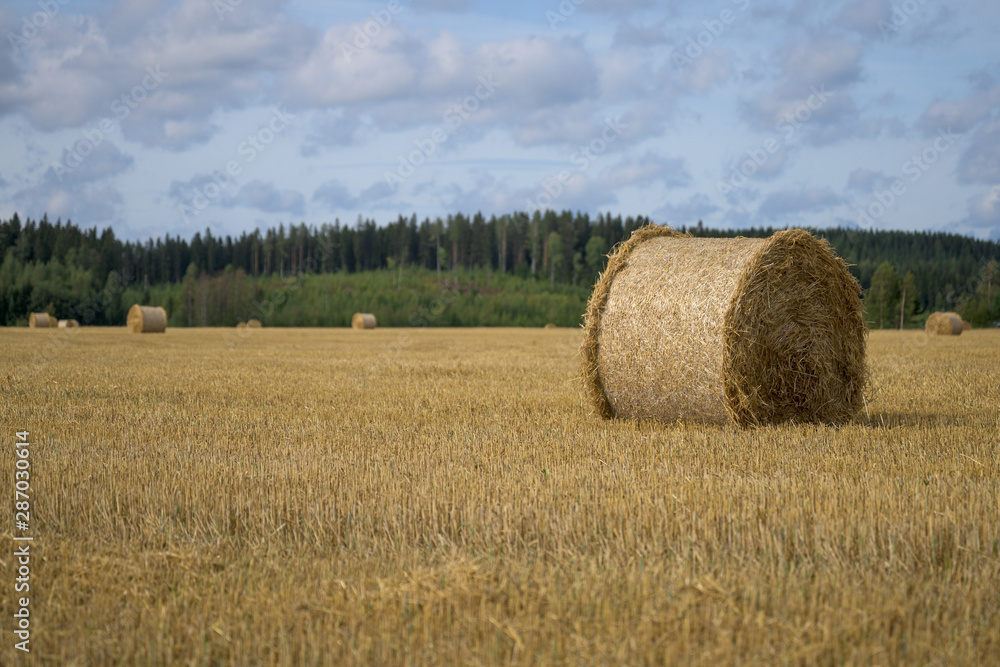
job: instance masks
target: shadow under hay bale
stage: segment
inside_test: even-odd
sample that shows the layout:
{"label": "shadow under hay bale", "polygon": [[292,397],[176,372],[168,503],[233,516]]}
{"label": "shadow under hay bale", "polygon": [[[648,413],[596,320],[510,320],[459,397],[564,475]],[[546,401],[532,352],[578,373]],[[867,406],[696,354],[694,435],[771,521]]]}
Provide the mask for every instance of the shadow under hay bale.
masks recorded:
{"label": "shadow under hay bale", "polygon": [[963,329],[961,317],[953,313],[943,312],[937,312],[930,315],[927,320],[925,326],[925,331],[930,335],[940,335],[944,336],[957,335],[961,335]]}
{"label": "shadow under hay bale", "polygon": [[162,307],[156,307],[142,306],[135,304],[129,309],[127,317],[127,326],[130,332],[135,333],[165,333],[167,326],[167,315],[165,311]]}
{"label": "shadow under hay bale", "polygon": [[56,320],[46,313],[31,313],[29,316],[29,328],[47,329],[55,327],[57,324]]}
{"label": "shadow under hay bale", "polygon": [[731,421],[743,426],[789,421],[839,424],[847,422],[862,408],[869,375],[866,359],[867,327],[863,319],[860,286],[827,243],[802,230],[781,231],[766,239],[695,238],[655,224],[639,230],[613,251],[588,303],[583,348],[585,387],[597,412],[607,418],[638,418],[671,422],[679,419],[723,423]]}
{"label": "shadow under hay bale", "polygon": [[79,328],[79,322],[74,319],[68,319],[66,320],[58,320],[57,325],[58,328]]}
{"label": "shadow under hay bale", "polygon": [[353,329],[376,329],[377,323],[375,316],[369,313],[355,313],[352,318],[352,322],[351,324]]}

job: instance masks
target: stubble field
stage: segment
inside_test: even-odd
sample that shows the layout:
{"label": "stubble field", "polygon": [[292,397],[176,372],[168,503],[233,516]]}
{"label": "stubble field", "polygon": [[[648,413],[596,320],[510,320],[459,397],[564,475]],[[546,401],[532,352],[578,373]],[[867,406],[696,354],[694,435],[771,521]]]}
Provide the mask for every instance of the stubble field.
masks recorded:
{"label": "stubble field", "polygon": [[[755,429],[604,421],[589,414],[578,381],[580,330],[403,330],[263,329],[243,333],[218,329],[172,329],[164,335],[130,335],[123,330],[0,330],[0,476],[5,506],[0,557],[0,664],[635,664],[654,663],[999,664],[1000,653],[1000,331],[970,331],[957,338],[927,339],[922,332],[874,332],[868,346],[875,387],[866,413],[844,428],[787,425]],[[31,431],[31,654],[24,656],[13,647],[15,431]]]}

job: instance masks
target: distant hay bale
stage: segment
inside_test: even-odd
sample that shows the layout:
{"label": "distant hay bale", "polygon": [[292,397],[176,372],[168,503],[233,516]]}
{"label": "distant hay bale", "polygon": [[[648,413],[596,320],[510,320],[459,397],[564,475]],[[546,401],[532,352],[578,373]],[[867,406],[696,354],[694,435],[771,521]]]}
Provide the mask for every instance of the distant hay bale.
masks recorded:
{"label": "distant hay bale", "polygon": [[34,328],[45,329],[54,327],[57,323],[55,319],[50,316],[46,313],[42,312],[43,313],[31,313],[29,316],[29,328]]}
{"label": "distant hay bale", "polygon": [[74,319],[66,319],[62,320],[58,320],[57,327],[60,328],[75,328],[79,327],[79,322]]}
{"label": "distant hay bale", "polygon": [[804,230],[781,231],[766,239],[693,238],[663,226],[651,225],[640,229],[613,251],[588,303],[583,348],[585,386],[596,411],[605,417],[648,419],[670,422],[680,419],[721,423],[731,421],[742,426],[790,421],[841,424],[848,421],[862,408],[868,380],[866,356],[867,328],[863,317],[860,286],[826,241],[817,240]]}
{"label": "distant hay bale", "polygon": [[165,311],[162,307],[156,307],[142,306],[135,304],[130,309],[127,316],[127,327],[133,333],[162,333],[166,331],[167,325],[167,315]]}
{"label": "distant hay bale", "polygon": [[375,316],[369,313],[355,313],[352,318],[352,328],[357,329],[376,329],[377,323]]}
{"label": "distant hay bale", "polygon": [[963,331],[967,331],[971,329],[971,324],[967,321],[963,319],[961,320]]}
{"label": "distant hay bale", "polygon": [[944,312],[937,312],[930,315],[927,320],[925,326],[925,331],[931,335],[961,335],[963,328],[961,318],[954,313]]}
{"label": "distant hay bale", "polygon": [[246,324],[247,328],[262,328],[262,324],[260,320],[255,318],[251,318],[253,319],[248,320]]}
{"label": "distant hay bale", "polygon": [[558,326],[554,323],[548,323],[543,327],[546,329],[554,329]]}

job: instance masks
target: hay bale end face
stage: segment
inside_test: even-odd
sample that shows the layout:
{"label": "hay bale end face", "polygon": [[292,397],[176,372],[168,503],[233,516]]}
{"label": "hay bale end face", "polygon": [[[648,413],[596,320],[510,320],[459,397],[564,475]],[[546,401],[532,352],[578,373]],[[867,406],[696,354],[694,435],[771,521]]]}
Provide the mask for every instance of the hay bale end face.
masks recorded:
{"label": "hay bale end face", "polygon": [[666,422],[686,420],[736,424],[746,426],[787,421],[843,424],[861,410],[868,381],[866,356],[867,328],[863,318],[860,286],[827,243],[802,230],[781,231],[766,239],[695,238],[661,226],[651,225],[640,229],[613,251],[588,303],[583,348],[585,385],[596,411],[606,417],[650,419]]}
{"label": "hay bale end face", "polygon": [[167,326],[167,315],[165,311],[162,307],[156,307],[142,306],[135,304],[130,309],[127,316],[127,328],[133,333],[165,333]]}
{"label": "hay bale end face", "polygon": [[940,335],[944,336],[961,335],[963,329],[961,317],[953,313],[943,312],[937,312],[930,315],[927,320],[925,326],[925,331],[930,335]]}
{"label": "hay bale end face", "polygon": [[375,316],[369,313],[355,313],[352,318],[352,329],[376,329],[377,323]]}
{"label": "hay bale end face", "polygon": [[42,313],[31,313],[29,316],[29,328],[34,328],[45,329],[50,328],[56,325],[56,320],[44,312]]}
{"label": "hay bale end face", "polygon": [[79,322],[74,319],[70,319],[66,320],[58,320],[57,327],[60,328],[75,328],[79,327]]}

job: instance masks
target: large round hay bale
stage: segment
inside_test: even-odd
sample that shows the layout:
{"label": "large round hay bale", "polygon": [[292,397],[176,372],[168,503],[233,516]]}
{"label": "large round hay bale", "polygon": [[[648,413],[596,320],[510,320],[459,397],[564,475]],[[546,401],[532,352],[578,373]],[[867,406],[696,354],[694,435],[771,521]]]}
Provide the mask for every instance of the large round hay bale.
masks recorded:
{"label": "large round hay bale", "polygon": [[45,329],[50,328],[56,324],[55,319],[51,317],[46,313],[42,312],[43,313],[31,313],[29,316],[29,328],[36,328]]}
{"label": "large round hay bale", "polygon": [[925,331],[931,335],[960,335],[963,329],[961,318],[954,313],[942,312],[937,312],[930,315],[927,320],[925,326]]}
{"label": "large round hay bale", "polygon": [[260,320],[255,318],[251,318],[253,319],[248,320],[246,324],[247,328],[262,328],[262,324]]}
{"label": "large round hay bale", "polygon": [[162,333],[166,331],[167,325],[167,315],[165,311],[162,307],[156,307],[142,306],[135,304],[130,309],[127,316],[127,327],[133,333]]}
{"label": "large round hay bale", "polygon": [[377,323],[375,316],[369,313],[355,313],[352,318],[352,328],[357,329],[376,329]]}
{"label": "large round hay bale", "polygon": [[838,424],[849,421],[862,406],[868,379],[866,357],[867,327],[863,318],[860,286],[826,241],[817,240],[804,230],[783,230],[766,239],[696,238],[653,224],[639,230],[613,251],[588,303],[583,348],[585,385],[596,411],[606,417],[727,422],[745,426],[786,421]]}
{"label": "large round hay bale", "polygon": [[75,328],[79,327],[79,322],[74,319],[65,319],[61,320],[58,320],[57,327],[60,328]]}
{"label": "large round hay bale", "polygon": [[971,325],[962,318],[958,313],[952,311],[948,311],[944,313],[952,318],[957,319],[960,325],[961,329],[957,335],[961,335],[961,332],[970,329]]}

